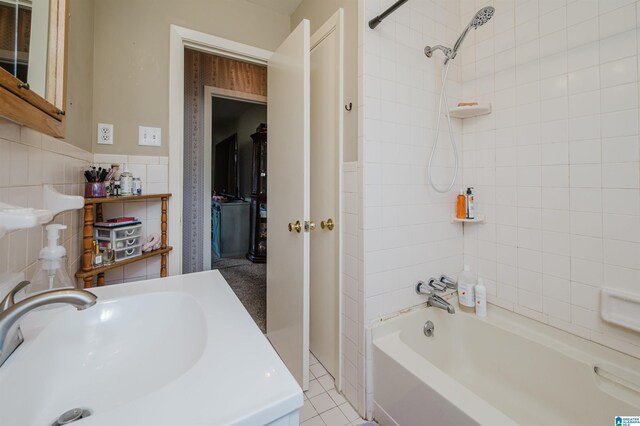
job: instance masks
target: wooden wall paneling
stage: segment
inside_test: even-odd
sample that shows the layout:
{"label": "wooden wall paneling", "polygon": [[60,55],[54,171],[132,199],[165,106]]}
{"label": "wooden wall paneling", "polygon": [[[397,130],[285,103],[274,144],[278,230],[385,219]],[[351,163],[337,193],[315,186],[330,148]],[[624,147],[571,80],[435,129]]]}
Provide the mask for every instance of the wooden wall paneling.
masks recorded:
{"label": "wooden wall paneling", "polygon": [[[15,41],[16,27],[15,16],[16,8],[6,4],[0,4],[0,49],[13,53],[15,46]],[[31,10],[20,6],[18,13],[18,51],[22,53],[29,53],[31,25]]]}
{"label": "wooden wall paneling", "polygon": [[31,24],[31,17],[32,13],[30,9],[27,9],[21,6],[18,11],[18,51],[28,53],[30,46]]}
{"label": "wooden wall paneling", "polygon": [[15,48],[15,7],[11,7],[0,3],[0,50],[4,50],[11,54]]}
{"label": "wooden wall paneling", "polygon": [[267,71],[265,66],[247,63],[236,60],[198,52],[204,65],[203,69],[204,81],[205,85],[228,90],[267,97]]}

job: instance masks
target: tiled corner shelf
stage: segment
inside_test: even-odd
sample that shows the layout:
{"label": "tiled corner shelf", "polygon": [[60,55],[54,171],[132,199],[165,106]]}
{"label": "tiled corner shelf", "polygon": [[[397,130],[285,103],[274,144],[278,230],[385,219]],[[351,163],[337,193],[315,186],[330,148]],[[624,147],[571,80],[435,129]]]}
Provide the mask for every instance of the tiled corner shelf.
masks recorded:
{"label": "tiled corner shelf", "polygon": [[460,219],[456,217],[456,216],[452,214],[451,217],[451,222],[454,223],[483,223],[485,220],[485,216],[479,216],[473,219]]}
{"label": "tiled corner shelf", "polygon": [[490,114],[492,110],[491,103],[486,103],[484,104],[475,105],[469,106],[458,106],[450,109],[449,112],[451,117],[464,119],[478,116]]}

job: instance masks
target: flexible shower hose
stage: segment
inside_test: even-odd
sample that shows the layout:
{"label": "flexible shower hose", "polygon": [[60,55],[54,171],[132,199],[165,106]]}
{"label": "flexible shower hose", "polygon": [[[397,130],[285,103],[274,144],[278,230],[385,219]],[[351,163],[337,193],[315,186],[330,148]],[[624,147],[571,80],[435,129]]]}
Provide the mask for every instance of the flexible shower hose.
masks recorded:
{"label": "flexible shower hose", "polygon": [[[441,76],[442,82],[438,111],[434,142],[429,159],[428,166],[428,177],[431,187],[436,191],[440,193],[445,193],[451,190],[453,187],[457,178],[459,159],[454,137],[448,104],[445,85],[450,65],[453,61],[449,60],[442,70]],[[440,127],[440,119],[442,112],[443,104],[445,110],[448,126],[450,138],[450,142],[453,150],[454,158],[454,168],[453,177],[449,185],[444,189],[438,188],[433,181],[432,172],[432,164],[438,143]]]}

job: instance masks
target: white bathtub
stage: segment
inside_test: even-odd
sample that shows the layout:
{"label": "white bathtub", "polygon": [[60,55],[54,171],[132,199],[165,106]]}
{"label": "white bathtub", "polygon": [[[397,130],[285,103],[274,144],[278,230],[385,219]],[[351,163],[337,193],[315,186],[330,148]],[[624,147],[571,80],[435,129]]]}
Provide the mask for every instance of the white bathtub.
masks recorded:
{"label": "white bathtub", "polygon": [[[615,425],[614,416],[640,416],[640,360],[496,307],[490,306],[489,316],[484,319],[460,311],[456,305],[456,314],[451,315],[440,309],[430,308],[420,310],[385,321],[372,330],[374,417],[383,425],[419,426],[474,425],[498,426],[505,425]],[[434,337],[425,337],[422,326],[430,319],[435,325]],[[597,365],[599,374],[593,370]]]}

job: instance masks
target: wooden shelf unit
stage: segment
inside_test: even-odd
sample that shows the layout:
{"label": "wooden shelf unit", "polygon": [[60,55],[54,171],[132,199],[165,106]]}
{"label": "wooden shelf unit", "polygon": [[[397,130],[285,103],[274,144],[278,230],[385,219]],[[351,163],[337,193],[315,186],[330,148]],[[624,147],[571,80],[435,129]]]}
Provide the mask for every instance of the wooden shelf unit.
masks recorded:
{"label": "wooden shelf unit", "polygon": [[[163,194],[150,194],[130,196],[123,196],[96,198],[85,198],[84,207],[83,244],[82,269],[75,274],[76,278],[81,278],[84,282],[84,288],[89,288],[93,286],[93,277],[97,275],[97,285],[102,287],[105,283],[104,275],[106,271],[156,256],[161,256],[161,260],[160,277],[167,277],[167,255],[173,248],[167,245],[167,220],[168,200],[171,195],[169,192]],[[161,248],[135,257],[123,260],[110,265],[94,268],[92,262],[92,251],[94,236],[94,225],[95,221],[103,221],[102,208],[102,204],[111,203],[138,201],[152,199],[161,199]]]}

